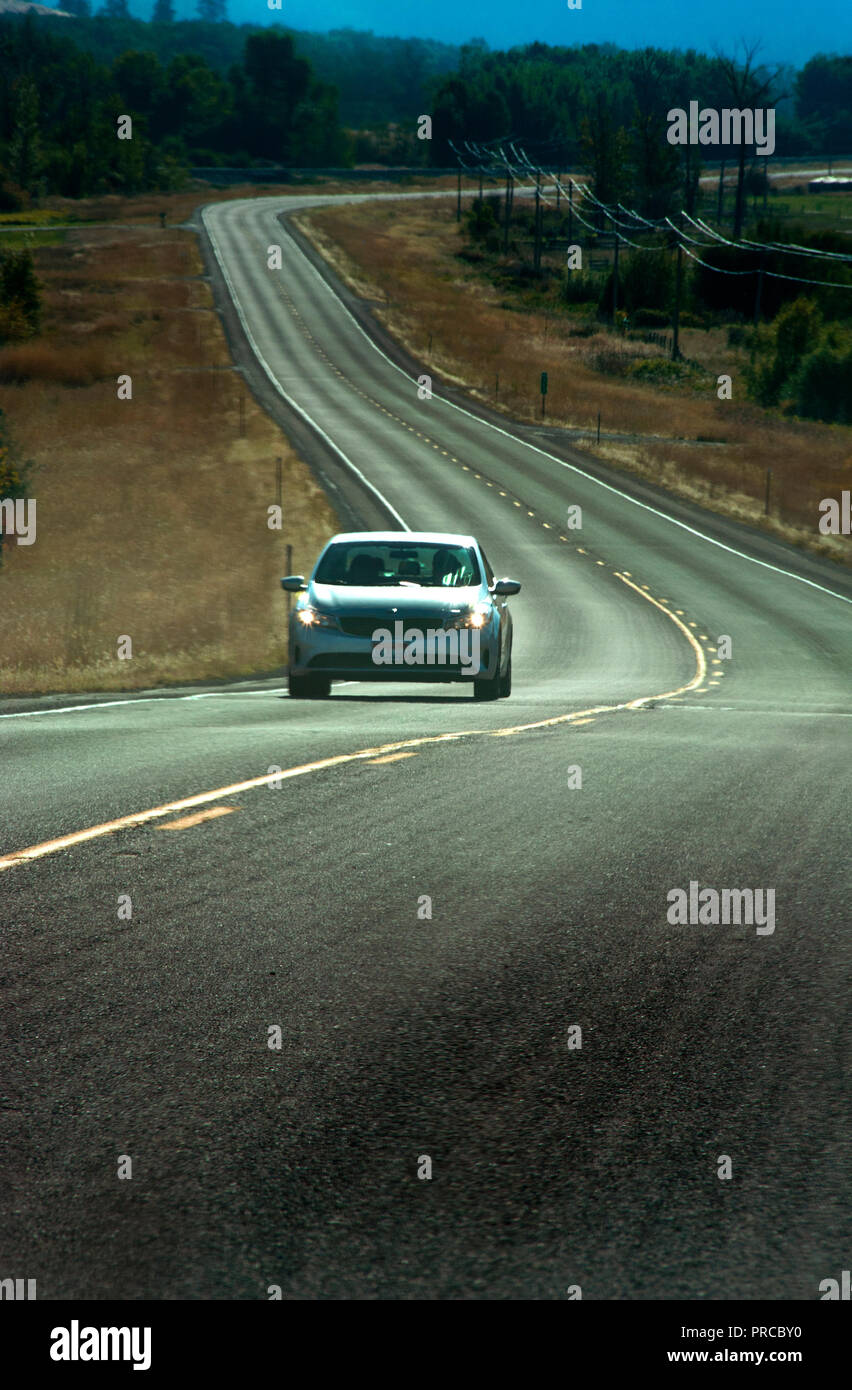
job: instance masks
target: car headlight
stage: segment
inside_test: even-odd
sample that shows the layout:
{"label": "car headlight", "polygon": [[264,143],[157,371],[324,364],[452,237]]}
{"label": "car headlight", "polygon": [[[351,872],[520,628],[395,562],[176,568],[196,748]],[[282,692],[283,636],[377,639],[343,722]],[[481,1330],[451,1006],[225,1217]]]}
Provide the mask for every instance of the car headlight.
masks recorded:
{"label": "car headlight", "polygon": [[335,629],[340,629],[336,618],[309,605],[304,605],[296,610],[296,620],[306,628],[314,628],[319,627]]}
{"label": "car headlight", "polygon": [[480,629],[484,627],[490,619],[492,611],[491,604],[477,604],[474,608],[465,613],[454,615],[447,620],[446,628],[465,628]]}

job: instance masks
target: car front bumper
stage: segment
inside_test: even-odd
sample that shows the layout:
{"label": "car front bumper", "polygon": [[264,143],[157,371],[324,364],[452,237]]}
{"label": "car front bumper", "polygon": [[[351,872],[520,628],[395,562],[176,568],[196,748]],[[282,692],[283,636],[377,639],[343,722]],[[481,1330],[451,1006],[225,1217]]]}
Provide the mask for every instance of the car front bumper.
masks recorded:
{"label": "car front bumper", "polygon": [[397,661],[390,664],[377,664],[372,657],[374,645],[371,638],[354,637],[334,629],[306,628],[294,620],[290,623],[289,671],[292,676],[322,675],[333,679],[408,682],[450,682],[492,678],[496,671],[499,636],[496,624],[489,624],[479,632],[479,661],[469,664],[445,662],[428,662],[413,664]]}

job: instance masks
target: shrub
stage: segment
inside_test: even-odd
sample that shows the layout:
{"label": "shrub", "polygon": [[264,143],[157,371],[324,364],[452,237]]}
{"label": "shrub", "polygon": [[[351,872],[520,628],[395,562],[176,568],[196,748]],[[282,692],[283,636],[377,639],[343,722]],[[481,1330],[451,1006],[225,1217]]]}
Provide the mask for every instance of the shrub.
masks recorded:
{"label": "shrub", "polygon": [[564,269],[561,278],[560,295],[563,301],[568,304],[591,303],[597,304],[600,294],[600,275],[580,269],[571,271]]}
{"label": "shrub", "polygon": [[[31,464],[17,460],[5,423],[4,413],[0,409],[0,500],[26,497]],[[0,530],[0,561],[2,559],[3,534]]]}
{"label": "shrub", "polygon": [[102,348],[97,343],[78,348],[72,353],[40,341],[18,344],[0,349],[0,383],[19,384],[31,380],[41,380],[71,386],[86,386],[108,374],[104,365]]}
{"label": "shrub", "polygon": [[590,365],[594,370],[604,374],[620,376],[627,374],[631,367],[632,359],[628,353],[616,347],[605,346],[590,355],[589,361]]}
{"label": "shrub", "polygon": [[659,309],[642,307],[633,311],[630,317],[631,325],[636,327],[665,328],[669,327],[671,323],[671,318],[668,311]]}
{"label": "shrub", "polygon": [[24,194],[0,174],[0,213],[19,212],[24,204]]}
{"label": "shrub", "polygon": [[829,331],[819,346],[806,355],[790,382],[795,412],[805,417],[840,423],[852,423],[852,335],[847,331]]}
{"label": "shrub", "polygon": [[32,254],[28,249],[17,251],[8,250],[0,252],[0,307],[16,305],[32,334],[38,330],[41,316],[41,289],[34,268]]}
{"label": "shrub", "polygon": [[687,363],[662,357],[655,357],[632,362],[627,370],[629,375],[642,382],[657,385],[675,384],[693,375],[694,369]]}
{"label": "shrub", "polygon": [[[632,320],[636,309],[655,310],[669,313],[674,295],[674,262],[671,252],[663,249],[649,250],[635,252],[620,259],[618,301],[620,308],[626,310]],[[599,299],[599,311],[605,315],[610,315],[612,306],[613,270],[605,278]]]}
{"label": "shrub", "polygon": [[752,358],[747,374],[747,379],[752,396],[762,405],[776,405],[787,385],[805,359],[819,344],[822,326],[822,314],[814,299],[799,297],[781,309],[771,330],[761,329],[751,334]]}
{"label": "shrub", "polygon": [[500,245],[500,228],[492,205],[482,200],[476,199],[466,214],[464,220],[468,236],[474,241],[484,245],[487,250],[498,250]]}
{"label": "shrub", "polygon": [[0,344],[21,342],[32,336],[34,331],[19,301],[12,300],[7,302],[0,302]]}

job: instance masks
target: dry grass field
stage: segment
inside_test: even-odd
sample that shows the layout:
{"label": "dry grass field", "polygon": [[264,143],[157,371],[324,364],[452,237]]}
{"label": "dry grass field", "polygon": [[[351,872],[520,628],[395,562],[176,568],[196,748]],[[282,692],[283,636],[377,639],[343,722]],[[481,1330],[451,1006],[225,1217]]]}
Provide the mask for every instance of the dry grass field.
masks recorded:
{"label": "dry grass field", "polygon": [[[588,330],[567,307],[559,314],[531,308],[498,291],[478,265],[457,257],[463,244],[452,200],[413,201],[329,209],[297,215],[298,224],[357,293],[384,303],[374,312],[387,329],[427,367],[519,421],[540,420],[539,373],[548,371],[547,424],[593,430],[601,413],[602,444],[583,444],[616,467],[638,474],[680,495],[847,563],[849,538],[822,537],[818,531],[820,500],[852,486],[852,428],[793,420],[744,402],[744,353],[728,347],[724,331],[686,328],[681,335],[682,352],[702,365],[671,386],[651,385],[622,374],[627,363],[660,355],[652,346]],[[733,377],[733,400],[717,399],[717,374]],[[771,470],[769,516],[764,516],[767,470]],[[646,437],[627,441],[607,440],[612,433]]]}
{"label": "dry grass field", "polygon": [[[234,372],[192,231],[159,226],[159,209],[169,202],[169,221],[188,214],[200,199],[189,199],[98,200],[133,226],[85,227],[64,233],[62,242],[35,250],[36,269],[45,291],[44,327],[38,338],[0,349],[0,403],[20,457],[34,461],[28,495],[37,499],[37,540],[32,546],[4,545],[0,579],[4,640],[0,654],[0,693],[132,689],[275,670],[286,661],[285,600],[278,584],[291,543],[295,570],[305,570],[338,523],[320,488]],[[276,457],[282,460],[283,529],[269,530],[267,507],[276,502]],[[132,377],[132,400],[118,400],[117,377]],[[118,659],[118,641],[131,637],[133,659]]]}

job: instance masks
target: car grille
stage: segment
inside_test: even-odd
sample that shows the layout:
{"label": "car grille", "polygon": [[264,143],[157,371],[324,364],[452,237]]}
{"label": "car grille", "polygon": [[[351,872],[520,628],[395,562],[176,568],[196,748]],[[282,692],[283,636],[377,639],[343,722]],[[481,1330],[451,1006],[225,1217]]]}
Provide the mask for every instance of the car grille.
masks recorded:
{"label": "car grille", "polygon": [[368,653],[361,654],[340,652],[333,654],[319,654],[310,659],[308,663],[309,669],[330,669],[339,670],[343,669],[365,671],[375,670]]}
{"label": "car grille", "polygon": [[369,638],[377,628],[386,628],[393,634],[395,621],[402,620],[406,631],[411,628],[417,629],[422,632],[428,629],[443,629],[443,618],[440,612],[435,613],[395,614],[382,613],[371,615],[349,615],[339,617],[340,627],[345,634],[354,637]]}

